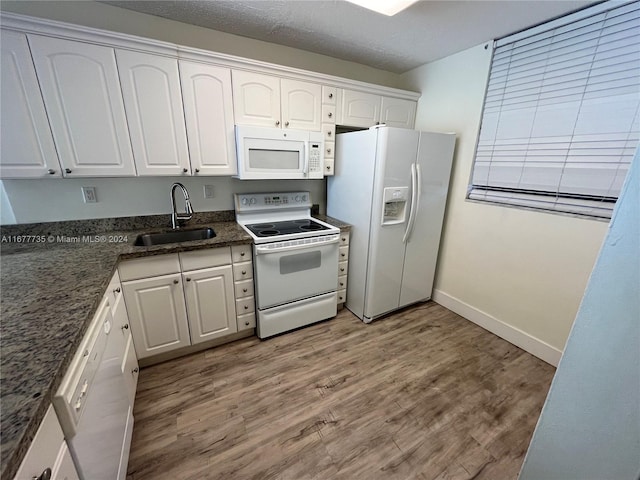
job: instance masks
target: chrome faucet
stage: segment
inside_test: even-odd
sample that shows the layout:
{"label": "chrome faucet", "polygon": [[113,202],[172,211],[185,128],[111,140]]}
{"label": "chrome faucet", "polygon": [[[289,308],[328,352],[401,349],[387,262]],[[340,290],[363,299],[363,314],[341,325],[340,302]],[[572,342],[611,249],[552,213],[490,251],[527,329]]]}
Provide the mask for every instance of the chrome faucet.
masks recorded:
{"label": "chrome faucet", "polygon": [[[172,228],[176,229],[180,227],[180,221],[187,221],[192,218],[193,210],[190,201],[188,192],[186,188],[180,183],[174,183],[171,187],[171,191],[172,213],[171,218],[172,224]],[[178,214],[176,211],[175,192],[177,187],[180,187],[184,196],[185,202],[185,214]]]}

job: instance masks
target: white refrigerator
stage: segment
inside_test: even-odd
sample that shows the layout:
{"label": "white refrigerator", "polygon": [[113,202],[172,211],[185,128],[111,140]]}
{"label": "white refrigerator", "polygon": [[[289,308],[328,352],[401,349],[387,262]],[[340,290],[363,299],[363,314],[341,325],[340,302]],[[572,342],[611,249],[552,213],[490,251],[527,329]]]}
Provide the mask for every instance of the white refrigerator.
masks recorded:
{"label": "white refrigerator", "polygon": [[368,130],[339,134],[336,139],[335,174],[327,180],[327,215],[351,224],[349,248],[348,277],[345,306],[366,323],[405,306],[430,299],[432,291],[455,142],[455,134],[431,133],[377,125]]}

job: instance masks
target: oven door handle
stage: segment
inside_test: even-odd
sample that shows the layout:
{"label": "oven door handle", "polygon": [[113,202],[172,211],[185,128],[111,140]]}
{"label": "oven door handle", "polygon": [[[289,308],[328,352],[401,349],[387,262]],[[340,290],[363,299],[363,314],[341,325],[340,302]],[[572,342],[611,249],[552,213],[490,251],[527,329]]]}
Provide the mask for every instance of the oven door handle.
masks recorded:
{"label": "oven door handle", "polygon": [[336,238],[329,240],[319,242],[309,243],[279,247],[256,246],[256,254],[261,255],[273,253],[278,253],[291,251],[303,249],[308,249],[316,247],[320,247],[329,245],[339,243],[339,236],[336,236]]}

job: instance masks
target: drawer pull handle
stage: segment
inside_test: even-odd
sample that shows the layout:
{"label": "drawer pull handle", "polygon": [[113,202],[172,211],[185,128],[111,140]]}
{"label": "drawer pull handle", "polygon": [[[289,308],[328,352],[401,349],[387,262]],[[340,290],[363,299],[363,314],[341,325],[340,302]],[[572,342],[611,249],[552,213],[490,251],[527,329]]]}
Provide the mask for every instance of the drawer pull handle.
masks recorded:
{"label": "drawer pull handle", "polygon": [[331,99],[332,97],[333,99],[333,93],[329,93],[328,97]]}
{"label": "drawer pull handle", "polygon": [[199,173],[200,170],[197,168],[195,169],[195,173]]}
{"label": "drawer pull handle", "polygon": [[289,121],[286,121],[285,124],[286,127],[290,126],[289,125]]}
{"label": "drawer pull handle", "polygon": [[188,277],[187,276],[186,281],[190,282],[192,280],[190,279],[192,278]]}
{"label": "drawer pull handle", "polygon": [[54,175],[56,173],[54,169],[49,169],[48,172],[50,175]]}
{"label": "drawer pull handle", "polygon": [[250,322],[249,321],[245,321],[245,326],[249,326],[250,324]]}
{"label": "drawer pull handle", "polygon": [[340,271],[343,272],[346,270],[344,268],[340,268]]}
{"label": "drawer pull handle", "polygon": [[183,173],[187,173],[188,171],[188,169],[187,168],[183,168]]}
{"label": "drawer pull handle", "polygon": [[136,374],[139,373],[139,369],[138,367],[134,367],[136,368],[132,369],[132,374]]}
{"label": "drawer pull handle", "polygon": [[330,132],[329,130],[327,133],[328,136],[331,136],[332,134],[331,130]]}
{"label": "drawer pull handle", "polygon": [[248,310],[249,308],[246,304],[244,307],[245,310]]}
{"label": "drawer pull handle", "polygon": [[278,119],[275,123],[276,126],[279,126],[280,125],[280,121]]}
{"label": "drawer pull handle", "polygon": [[128,330],[129,329],[129,325],[128,324],[124,324],[121,328],[124,330]]}
{"label": "drawer pull handle", "polygon": [[331,119],[333,115],[330,111],[328,114],[329,119],[330,117]]}
{"label": "drawer pull handle", "polygon": [[32,479],[35,480],[50,480],[52,475],[52,471],[51,468],[46,468],[42,473],[41,475],[37,477],[33,476]]}
{"label": "drawer pull handle", "polygon": [[67,169],[66,167],[65,172],[68,174],[72,173],[72,170],[68,168]]}
{"label": "drawer pull handle", "polygon": [[347,255],[343,253],[342,252],[341,256],[344,257]]}
{"label": "drawer pull handle", "polygon": [[242,275],[246,275],[247,272],[244,270],[240,273],[242,273]]}
{"label": "drawer pull handle", "polygon": [[245,255],[245,252],[241,252],[240,255],[242,257],[246,256]]}
{"label": "drawer pull handle", "polygon": [[119,293],[121,292],[121,288],[119,287],[116,288],[112,291],[115,293]]}
{"label": "drawer pull handle", "polygon": [[246,288],[244,288],[243,291],[243,293],[247,293],[248,289]]}
{"label": "drawer pull handle", "polygon": [[174,279],[173,282],[174,284],[178,284],[180,282],[176,279]]}

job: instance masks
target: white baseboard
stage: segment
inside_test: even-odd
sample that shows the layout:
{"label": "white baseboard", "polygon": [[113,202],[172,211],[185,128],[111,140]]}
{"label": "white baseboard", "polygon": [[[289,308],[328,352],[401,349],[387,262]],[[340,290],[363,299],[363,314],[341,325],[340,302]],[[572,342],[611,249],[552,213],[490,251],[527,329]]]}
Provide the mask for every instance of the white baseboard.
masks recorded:
{"label": "white baseboard", "polygon": [[521,348],[529,353],[554,366],[558,365],[562,352],[556,348],[537,338],[517,328],[507,324],[484,312],[440,290],[433,290],[432,300],[446,308],[454,312],[468,320],[493,333],[503,339]]}

